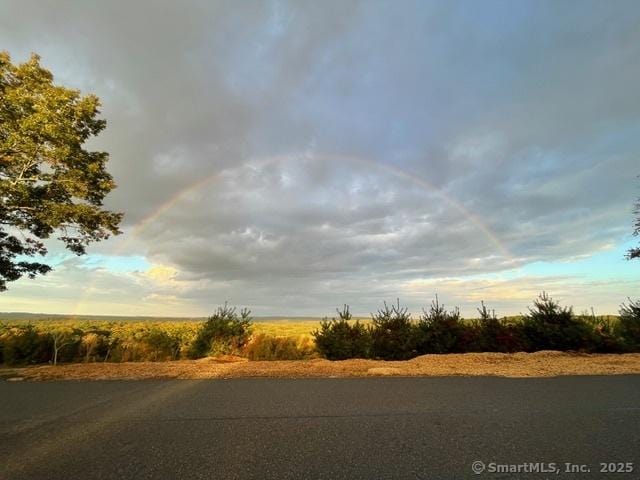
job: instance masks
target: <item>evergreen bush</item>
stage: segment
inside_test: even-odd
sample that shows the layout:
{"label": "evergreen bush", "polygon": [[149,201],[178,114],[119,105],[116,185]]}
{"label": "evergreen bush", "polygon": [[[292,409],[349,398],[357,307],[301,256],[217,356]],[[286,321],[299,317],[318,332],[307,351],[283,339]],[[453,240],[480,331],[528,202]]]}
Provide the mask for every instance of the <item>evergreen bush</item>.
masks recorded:
{"label": "evergreen bush", "polygon": [[524,344],[521,323],[510,321],[506,319],[498,319],[494,310],[489,310],[482,301],[481,308],[477,308],[480,317],[475,324],[477,333],[476,341],[477,351],[506,353],[519,351],[524,348]]}
{"label": "evergreen bush", "polygon": [[595,342],[593,332],[586,323],[582,321],[574,315],[571,307],[562,307],[544,292],[534,301],[533,307],[529,307],[529,313],[523,316],[522,327],[527,350],[531,351],[548,350],[591,350]]}
{"label": "evergreen bush", "polygon": [[619,313],[620,315],[619,320],[616,326],[615,331],[626,351],[636,352],[640,352],[640,300],[634,301],[628,298],[629,304],[622,303]]}
{"label": "evergreen bush", "polygon": [[189,358],[200,358],[209,355],[237,353],[249,340],[251,334],[252,322],[249,309],[242,309],[238,314],[235,307],[231,308],[225,303],[223,307],[218,307],[217,311],[204,322],[191,346],[189,354]]}
{"label": "evergreen bush", "polygon": [[326,358],[332,360],[339,360],[351,358],[366,358],[369,356],[371,347],[371,336],[369,330],[357,320],[351,323],[352,317],[348,305],[344,305],[342,310],[336,309],[339,318],[325,319],[320,323],[320,329],[313,332],[312,333],[318,351]]}
{"label": "evergreen bush", "polygon": [[473,341],[470,337],[469,333],[470,327],[466,327],[461,318],[459,310],[457,307],[450,311],[446,310],[444,305],[440,305],[436,294],[436,299],[432,302],[428,311],[423,309],[423,313],[420,318],[417,326],[419,333],[419,344],[418,349],[420,354],[439,353],[448,353],[464,351],[465,343],[467,348],[473,350]]}
{"label": "evergreen bush", "polygon": [[406,307],[401,307],[398,299],[396,304],[389,307],[385,301],[383,308],[379,309],[377,313],[372,315],[372,322],[370,327],[371,341],[371,357],[390,360],[401,360],[411,358],[418,355],[419,332]]}

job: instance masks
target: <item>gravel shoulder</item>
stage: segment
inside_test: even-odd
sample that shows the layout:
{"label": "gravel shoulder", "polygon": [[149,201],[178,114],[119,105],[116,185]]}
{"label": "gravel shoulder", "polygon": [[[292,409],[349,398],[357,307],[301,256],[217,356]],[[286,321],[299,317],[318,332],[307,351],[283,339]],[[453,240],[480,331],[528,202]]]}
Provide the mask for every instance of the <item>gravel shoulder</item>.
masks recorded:
{"label": "gravel shoulder", "polygon": [[545,377],[567,375],[601,375],[640,374],[640,354],[584,354],[548,351],[543,352],[507,354],[495,353],[482,353],[426,355],[405,361],[385,361],[356,359],[340,361],[330,361],[322,359],[294,361],[249,361],[239,358],[187,360],[168,362],[95,363],[36,366],[19,368],[0,368],[0,378],[7,380],[68,380],[179,379],[197,379],[251,377],[359,377],[382,376],[488,376],[519,377]]}

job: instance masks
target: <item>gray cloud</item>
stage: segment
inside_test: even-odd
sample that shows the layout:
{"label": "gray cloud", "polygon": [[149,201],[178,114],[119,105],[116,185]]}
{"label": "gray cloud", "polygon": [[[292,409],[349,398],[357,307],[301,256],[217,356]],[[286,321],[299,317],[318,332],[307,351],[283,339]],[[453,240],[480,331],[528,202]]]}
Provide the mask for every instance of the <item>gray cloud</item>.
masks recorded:
{"label": "gray cloud", "polygon": [[[340,291],[360,299],[362,305],[377,295],[389,295],[406,281],[496,272],[535,261],[552,261],[586,255],[628,239],[640,147],[640,98],[635,91],[640,79],[640,10],[636,2],[520,2],[514,3],[346,2],[28,2],[4,0],[0,5],[0,44],[18,60],[35,50],[62,82],[100,95],[109,127],[94,145],[111,153],[110,167],[120,187],[109,197],[108,206],[126,212],[126,236],[94,247],[93,252],[145,255],[152,262],[173,266],[183,286],[179,298],[201,305],[212,297],[249,297],[254,304],[270,309],[292,296],[295,308],[310,309]],[[218,172],[219,177],[185,197],[140,230],[136,226],[186,187]],[[298,159],[265,164],[264,159],[279,156]],[[455,203],[463,205],[475,219],[462,213]]]}

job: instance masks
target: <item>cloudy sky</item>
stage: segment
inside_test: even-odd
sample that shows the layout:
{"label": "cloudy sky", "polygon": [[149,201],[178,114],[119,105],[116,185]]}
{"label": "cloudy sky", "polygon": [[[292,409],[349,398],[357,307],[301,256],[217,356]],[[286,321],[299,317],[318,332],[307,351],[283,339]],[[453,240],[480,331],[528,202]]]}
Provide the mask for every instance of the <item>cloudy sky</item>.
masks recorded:
{"label": "cloudy sky", "polygon": [[108,127],[89,147],[110,152],[109,169],[119,184],[106,201],[109,208],[125,212],[122,235],[92,247],[88,256],[75,257],[51,242],[53,272],[36,280],[21,279],[0,295],[0,311],[183,316],[205,315],[223,301],[251,307],[256,315],[330,315],[337,306],[349,302],[356,313],[366,315],[383,301],[398,297],[416,313],[438,293],[441,300],[471,316],[482,299],[501,314],[520,313],[542,289],[579,311],[592,307],[599,313],[616,313],[620,302],[640,295],[640,263],[623,260],[624,252],[638,241],[631,236],[634,200],[640,195],[640,4],[636,1],[488,1],[426,2],[393,1],[197,2],[123,1],[93,2],[0,0],[0,47],[20,62],[36,51],[57,82],[101,97]]}

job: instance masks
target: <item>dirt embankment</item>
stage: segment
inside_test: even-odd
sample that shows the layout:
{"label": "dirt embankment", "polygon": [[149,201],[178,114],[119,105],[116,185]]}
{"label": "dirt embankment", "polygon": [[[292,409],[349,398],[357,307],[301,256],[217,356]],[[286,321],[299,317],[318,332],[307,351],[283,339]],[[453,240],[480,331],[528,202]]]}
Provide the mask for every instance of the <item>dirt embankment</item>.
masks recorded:
{"label": "dirt embankment", "polygon": [[424,355],[408,361],[383,361],[356,359],[341,361],[330,361],[319,359],[303,361],[249,361],[239,358],[228,358],[220,359],[210,358],[192,361],[121,363],[98,363],[37,366],[13,369],[0,369],[0,376],[9,379],[42,380],[81,380],[154,379],[160,378],[195,379],[250,377],[358,377],[381,376],[440,376],[457,375],[470,376],[487,375],[511,377],[536,377],[570,375],[640,374],[640,354],[581,354],[546,351],[546,352],[508,354],[492,353],[449,354],[443,355]]}

